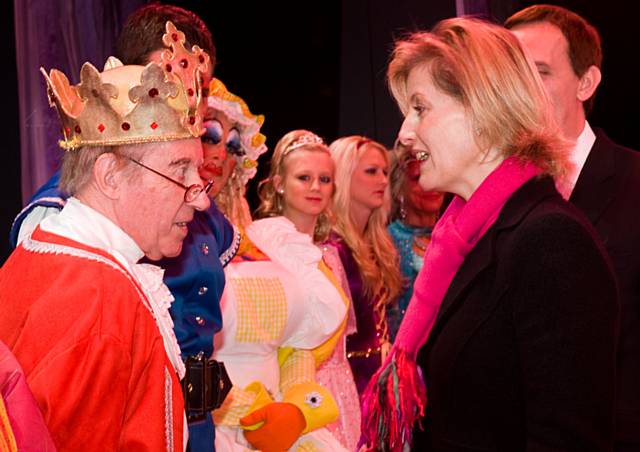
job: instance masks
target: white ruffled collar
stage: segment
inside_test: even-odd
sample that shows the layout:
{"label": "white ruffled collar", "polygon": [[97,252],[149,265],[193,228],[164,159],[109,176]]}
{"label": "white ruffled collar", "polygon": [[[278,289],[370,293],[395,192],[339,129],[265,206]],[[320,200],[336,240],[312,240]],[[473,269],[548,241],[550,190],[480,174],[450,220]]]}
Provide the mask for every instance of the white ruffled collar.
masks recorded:
{"label": "white ruffled collar", "polygon": [[255,221],[247,227],[246,231],[247,235],[256,246],[272,259],[278,261],[287,267],[293,264],[294,268],[301,263],[315,267],[322,258],[322,253],[320,249],[314,245],[312,238],[307,234],[299,232],[291,221],[283,216],[260,219]]}
{"label": "white ruffled collar", "polygon": [[173,330],[173,322],[169,313],[169,308],[174,299],[171,293],[163,281],[164,269],[152,264],[140,264],[136,263],[145,255],[141,249],[131,237],[105,216],[75,198],[71,196],[60,214],[50,216],[44,219],[40,225],[41,229],[73,240],[88,246],[102,250],[113,256],[134,278],[139,284],[148,299],[152,309],[152,313],[163,339],[165,350],[181,380],[185,373],[184,364],[182,360],[179,346]]}
{"label": "white ruffled collar", "polygon": [[70,196],[60,214],[47,217],[40,224],[41,229],[69,238],[94,248],[101,249],[112,255],[127,268],[138,261],[145,255],[133,239],[107,217],[75,198]]}

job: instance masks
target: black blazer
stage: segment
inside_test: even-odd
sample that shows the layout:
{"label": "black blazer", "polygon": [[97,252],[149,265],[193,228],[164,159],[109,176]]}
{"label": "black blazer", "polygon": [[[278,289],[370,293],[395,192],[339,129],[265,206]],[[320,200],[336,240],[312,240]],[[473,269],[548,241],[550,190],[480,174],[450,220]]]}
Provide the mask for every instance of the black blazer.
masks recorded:
{"label": "black blazer", "polygon": [[620,296],[620,325],[616,385],[616,441],[634,444],[640,451],[640,153],[627,149],[613,142],[599,129],[596,133],[597,138],[581,172],[569,201],[585,213],[600,235],[613,263],[619,286]]}
{"label": "black blazer", "polygon": [[427,413],[423,421],[425,432],[415,429],[414,450],[455,451],[609,451],[613,442],[615,350],[617,331],[617,294],[615,280],[606,254],[588,221],[572,206],[560,198],[550,177],[542,177],[527,182],[510,198],[496,221],[465,259],[445,296],[429,339],[417,357],[427,385]]}

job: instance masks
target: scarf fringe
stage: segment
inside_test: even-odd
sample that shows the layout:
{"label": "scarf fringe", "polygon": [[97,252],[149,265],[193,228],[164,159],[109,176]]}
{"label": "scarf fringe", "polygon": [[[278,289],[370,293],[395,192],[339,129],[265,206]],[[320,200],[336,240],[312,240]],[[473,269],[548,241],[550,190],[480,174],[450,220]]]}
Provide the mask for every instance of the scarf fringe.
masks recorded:
{"label": "scarf fringe", "polygon": [[375,373],[368,385],[363,395],[362,420],[362,435],[359,447],[365,446],[364,450],[369,451],[401,452],[411,444],[413,427],[417,420],[424,416],[424,409],[426,405],[426,389],[415,362],[404,350],[396,350],[384,366]]}

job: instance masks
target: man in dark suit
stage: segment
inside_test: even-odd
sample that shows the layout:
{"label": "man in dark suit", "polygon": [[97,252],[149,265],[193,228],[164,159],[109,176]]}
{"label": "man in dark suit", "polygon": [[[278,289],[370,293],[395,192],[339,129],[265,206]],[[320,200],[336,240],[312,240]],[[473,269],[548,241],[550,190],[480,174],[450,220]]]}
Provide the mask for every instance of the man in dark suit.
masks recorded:
{"label": "man in dark suit", "polygon": [[513,31],[527,49],[534,61],[552,102],[557,120],[566,138],[575,144],[569,157],[575,166],[565,186],[561,188],[563,196],[583,211],[599,233],[613,262],[618,282],[621,308],[620,329],[617,358],[616,399],[616,452],[640,451],[640,228],[637,223],[640,212],[640,154],[612,142],[601,130],[593,131],[586,120],[601,78],[602,51],[598,31],[577,14],[560,7],[548,5],[535,5],[516,13],[506,21],[505,26]]}

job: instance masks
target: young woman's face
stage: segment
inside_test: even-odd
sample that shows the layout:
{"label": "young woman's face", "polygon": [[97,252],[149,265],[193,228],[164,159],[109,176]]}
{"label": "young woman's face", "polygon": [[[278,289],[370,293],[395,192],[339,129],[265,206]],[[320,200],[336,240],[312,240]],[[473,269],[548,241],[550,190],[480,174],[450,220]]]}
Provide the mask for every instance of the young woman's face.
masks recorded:
{"label": "young woman's face", "polygon": [[312,220],[325,211],[330,204],[334,189],[334,164],[328,152],[313,150],[298,149],[287,155],[284,162],[284,176],[280,182],[276,184],[276,190],[283,190],[283,214],[295,223],[297,219]]}
{"label": "young woman's face", "polygon": [[241,151],[240,133],[235,124],[230,121],[224,113],[210,109],[204,122],[205,129],[205,133],[201,138],[203,149],[203,154],[204,162],[200,172],[202,178],[206,180],[213,180],[214,184],[210,194],[213,198],[217,195],[227,183],[237,163],[234,155]]}
{"label": "young woman's face", "polygon": [[372,211],[377,208],[381,207],[384,203],[385,193],[387,189],[389,181],[388,177],[389,169],[389,163],[380,149],[365,144],[366,148],[362,154],[352,174],[350,191],[352,207],[363,208]]}

